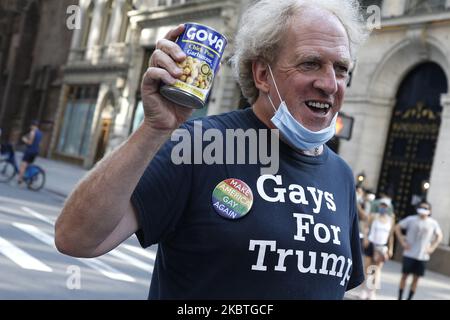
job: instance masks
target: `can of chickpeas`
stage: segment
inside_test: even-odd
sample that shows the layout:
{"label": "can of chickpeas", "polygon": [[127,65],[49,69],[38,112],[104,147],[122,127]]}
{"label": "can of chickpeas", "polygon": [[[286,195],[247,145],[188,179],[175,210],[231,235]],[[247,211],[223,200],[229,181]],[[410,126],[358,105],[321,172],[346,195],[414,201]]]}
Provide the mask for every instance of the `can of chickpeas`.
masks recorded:
{"label": "can of chickpeas", "polygon": [[207,26],[195,23],[186,23],[184,33],[177,38],[176,42],[186,54],[187,58],[181,63],[177,63],[179,67],[183,70],[183,75],[180,76],[173,85],[166,85],[161,86],[160,92],[165,98],[182,106],[192,108],[199,109],[204,107],[209,95],[216,71],[218,70],[223,53],[227,44],[227,40],[224,36],[213,29]]}

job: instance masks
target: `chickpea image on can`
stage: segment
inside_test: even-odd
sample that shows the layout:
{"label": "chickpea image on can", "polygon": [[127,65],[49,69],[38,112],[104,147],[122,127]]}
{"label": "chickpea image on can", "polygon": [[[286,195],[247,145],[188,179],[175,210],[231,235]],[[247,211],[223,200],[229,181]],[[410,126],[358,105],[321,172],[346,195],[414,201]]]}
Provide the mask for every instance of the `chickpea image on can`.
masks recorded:
{"label": "chickpea image on can", "polygon": [[186,23],[184,33],[175,41],[182,49],[186,53],[187,57],[183,62],[176,64],[183,70],[183,74],[178,78],[174,85],[163,85],[159,92],[166,98],[182,106],[196,109],[203,108],[209,95],[214,78],[219,66],[227,41],[224,36],[209,27],[203,25],[192,23]]}
{"label": "chickpea image on can", "polygon": [[192,85],[201,89],[207,89],[211,86],[213,75],[212,71],[208,64],[201,61],[195,58],[189,57],[182,63],[177,64],[183,71],[183,75],[178,79],[190,85]]}

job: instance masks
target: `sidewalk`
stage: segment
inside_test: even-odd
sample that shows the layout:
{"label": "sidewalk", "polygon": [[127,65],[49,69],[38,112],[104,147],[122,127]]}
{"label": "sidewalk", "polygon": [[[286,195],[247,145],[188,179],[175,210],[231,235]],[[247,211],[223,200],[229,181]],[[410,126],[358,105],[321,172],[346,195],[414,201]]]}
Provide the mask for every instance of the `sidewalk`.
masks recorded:
{"label": "sidewalk", "polygon": [[[426,270],[425,276],[419,280],[417,292],[414,296],[413,300],[450,300],[450,277],[428,270]],[[401,275],[401,263],[394,261],[388,261],[384,266],[382,270],[380,289],[377,292],[377,300],[396,300],[398,296],[398,287]],[[361,286],[346,293],[346,299],[358,300],[361,288]],[[409,291],[409,287],[412,280],[412,276],[410,276],[407,281],[407,285],[403,294],[403,299],[406,299]]]}
{"label": "sidewalk", "polygon": [[[46,181],[44,189],[48,191],[59,195],[64,197],[68,196],[75,186],[84,176],[87,172],[89,171],[78,166],[69,164],[59,161],[52,160],[40,157],[38,157],[35,162],[36,164],[40,166],[45,170],[46,174]],[[16,157],[18,161],[22,158],[22,154],[19,152],[17,152]]]}

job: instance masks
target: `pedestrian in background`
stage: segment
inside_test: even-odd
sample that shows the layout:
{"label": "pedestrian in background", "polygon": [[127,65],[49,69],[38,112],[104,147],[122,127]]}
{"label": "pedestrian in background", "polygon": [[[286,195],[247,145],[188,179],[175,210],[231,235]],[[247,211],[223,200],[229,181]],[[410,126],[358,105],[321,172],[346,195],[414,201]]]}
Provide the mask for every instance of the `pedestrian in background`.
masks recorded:
{"label": "pedestrian in background", "polygon": [[[443,237],[440,227],[437,221],[430,217],[431,213],[431,206],[428,202],[422,201],[417,208],[417,214],[409,216],[401,220],[395,228],[395,233],[398,238],[401,245],[404,249],[403,256],[402,276],[400,281],[398,299],[401,301],[405,287],[408,275],[412,274],[413,278],[408,296],[408,300],[412,299],[417,289],[419,278],[424,276],[426,267],[426,263],[441,241]],[[406,230],[406,235],[402,235],[402,229]]]}
{"label": "pedestrian in background", "polygon": [[395,220],[393,215],[389,215],[388,212],[389,202],[385,199],[381,199],[379,204],[377,213],[372,213],[369,215],[368,224],[364,234],[365,234],[364,241],[365,266],[367,275],[365,285],[361,293],[361,299],[367,299],[374,300],[376,297],[376,290],[380,283],[381,273],[384,263],[393,256],[394,234],[394,228]]}
{"label": "pedestrian in background", "polygon": [[392,197],[387,193],[383,191],[379,193],[379,197],[378,198],[371,202],[371,212],[374,213],[378,213],[379,211],[379,206],[382,202],[388,205],[387,212],[389,215],[393,216],[395,211],[394,206],[392,202]]}
{"label": "pedestrian in background", "polygon": [[357,186],[356,189],[357,211],[358,209],[359,226],[361,242],[363,240],[364,236],[363,232],[367,223],[369,214],[370,213],[366,211],[365,202],[366,195],[365,191],[361,186]]}
{"label": "pedestrian in background", "polygon": [[22,137],[22,142],[26,143],[26,147],[19,169],[18,184],[21,184],[23,181],[23,177],[29,164],[33,163],[35,159],[39,153],[39,149],[40,143],[42,139],[42,133],[39,129],[39,124],[37,120],[33,120],[30,126],[30,130],[27,134]]}

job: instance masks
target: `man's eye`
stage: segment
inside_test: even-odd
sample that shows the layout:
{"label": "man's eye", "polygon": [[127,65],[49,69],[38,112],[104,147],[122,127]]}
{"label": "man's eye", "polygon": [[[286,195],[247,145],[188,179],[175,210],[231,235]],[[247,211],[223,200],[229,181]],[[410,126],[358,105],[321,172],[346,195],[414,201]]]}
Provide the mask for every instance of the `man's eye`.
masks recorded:
{"label": "man's eye", "polygon": [[336,66],[336,68],[335,68],[337,72],[337,73],[347,75],[349,72],[349,68],[348,68],[344,66]]}
{"label": "man's eye", "polygon": [[303,62],[301,65],[302,68],[312,70],[310,69],[315,69],[319,67],[319,64],[316,62],[311,61],[307,62]]}

